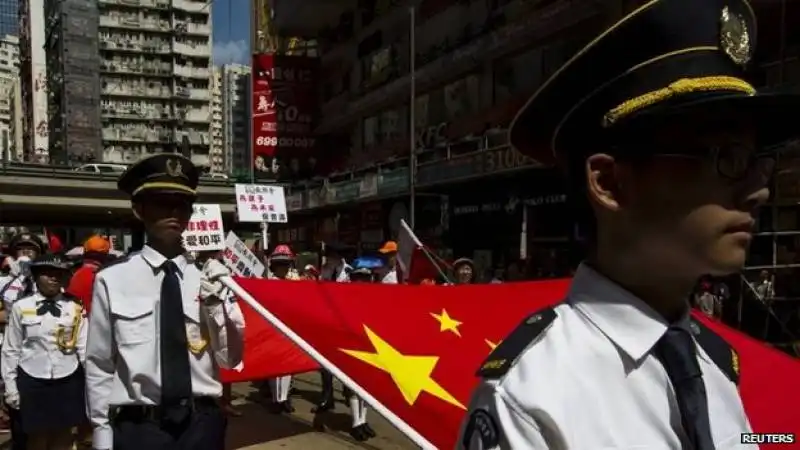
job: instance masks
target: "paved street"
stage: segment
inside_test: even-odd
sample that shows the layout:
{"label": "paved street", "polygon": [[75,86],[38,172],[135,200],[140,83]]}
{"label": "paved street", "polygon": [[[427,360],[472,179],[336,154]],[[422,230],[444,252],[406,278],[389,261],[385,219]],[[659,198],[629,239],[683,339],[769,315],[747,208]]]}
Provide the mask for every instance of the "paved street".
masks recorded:
{"label": "paved street", "polygon": [[[298,377],[294,385],[299,395],[292,400],[297,411],[291,415],[273,415],[266,411],[264,407],[252,400],[253,391],[248,383],[234,386],[235,404],[244,415],[231,419],[228,430],[228,450],[269,450],[273,449],[322,450],[366,449],[377,450],[401,450],[417,448],[381,417],[371,412],[369,416],[369,421],[378,434],[377,438],[372,439],[366,443],[358,443],[352,440],[347,432],[350,426],[350,418],[347,406],[343,402],[341,394],[337,392],[337,409],[324,415],[323,424],[315,424],[311,409],[320,391],[318,374],[313,373]],[[0,436],[1,449],[7,448],[8,435]],[[318,431],[324,425],[326,432]]]}

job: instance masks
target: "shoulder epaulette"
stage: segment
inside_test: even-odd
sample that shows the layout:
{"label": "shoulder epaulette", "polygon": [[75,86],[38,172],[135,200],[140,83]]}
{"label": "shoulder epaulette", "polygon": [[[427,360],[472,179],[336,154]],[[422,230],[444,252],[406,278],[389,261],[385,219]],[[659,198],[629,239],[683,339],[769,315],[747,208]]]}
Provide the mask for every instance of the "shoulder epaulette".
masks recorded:
{"label": "shoulder epaulette", "polygon": [[733,383],[738,384],[740,371],[739,360],[738,354],[734,348],[720,336],[698,320],[692,319],[691,324],[692,331],[698,344],[719,368]]}
{"label": "shoulder epaulette", "polygon": [[536,339],[553,323],[557,316],[553,308],[548,308],[529,316],[505,339],[494,349],[478,371],[476,375],[486,378],[497,378],[506,374],[518,358],[532,342]]}
{"label": "shoulder epaulette", "polygon": [[137,253],[131,253],[124,256],[122,256],[112,261],[102,264],[98,269],[96,273],[98,273],[104,270],[129,260],[131,256],[135,255]]}

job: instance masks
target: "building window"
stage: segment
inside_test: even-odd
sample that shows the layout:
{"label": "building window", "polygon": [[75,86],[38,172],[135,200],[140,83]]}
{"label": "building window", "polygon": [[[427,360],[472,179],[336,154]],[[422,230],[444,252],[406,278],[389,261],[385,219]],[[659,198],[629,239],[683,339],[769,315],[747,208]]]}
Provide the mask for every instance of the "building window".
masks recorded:
{"label": "building window", "polygon": [[380,119],[378,116],[369,117],[363,120],[363,148],[369,148],[378,144],[379,143],[380,135],[379,131],[380,129],[379,122],[380,124]]}
{"label": "building window", "polygon": [[364,58],[363,62],[364,84],[369,87],[377,85],[382,83],[388,81],[394,71],[395,66],[393,60],[393,52],[391,47],[385,47]]}
{"label": "building window", "polygon": [[375,116],[364,119],[363,124],[363,148],[367,149],[378,144],[393,141],[399,138],[403,135],[403,126],[402,119],[407,112],[405,108],[400,108],[385,111]]}
{"label": "building window", "polygon": [[461,117],[467,116],[480,109],[480,77],[477,75],[470,75],[470,76],[449,84],[444,87],[444,102],[446,117],[448,122]]}
{"label": "building window", "polygon": [[542,48],[536,48],[497,63],[493,70],[493,84],[494,92],[493,99],[495,104],[520,94],[527,95],[533,92],[539,86],[543,79],[542,66]]}

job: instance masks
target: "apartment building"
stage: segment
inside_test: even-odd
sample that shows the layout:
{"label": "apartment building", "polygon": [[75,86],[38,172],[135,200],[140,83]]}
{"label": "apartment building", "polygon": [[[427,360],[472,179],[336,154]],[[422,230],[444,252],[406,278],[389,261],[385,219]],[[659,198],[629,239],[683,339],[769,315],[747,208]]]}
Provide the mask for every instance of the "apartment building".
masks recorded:
{"label": "apartment building", "polygon": [[102,161],[103,149],[101,138],[100,97],[100,58],[98,52],[98,10],[96,2],[86,2],[82,0],[62,0],[45,3],[45,15],[48,27],[46,37],[48,112],[49,160],[51,164],[73,166]]}
{"label": "apartment building", "polygon": [[223,120],[222,107],[223,102],[222,95],[222,69],[217,66],[213,66],[211,80],[210,78],[211,100],[210,137],[210,171],[213,173],[222,173],[226,172],[224,141],[223,136],[224,124]]}
{"label": "apartment building", "polygon": [[238,177],[247,176],[250,172],[251,145],[250,132],[250,90],[251,70],[249,66],[237,64],[230,64],[220,67],[221,78],[222,121],[223,137],[223,147],[225,152],[226,172]]}
{"label": "apartment building", "polygon": [[22,107],[22,145],[23,159],[28,162],[47,163],[49,159],[49,140],[47,78],[47,67],[45,46],[46,38],[46,25],[44,9],[44,0],[19,0],[19,41],[20,75]]}
{"label": "apartment building", "polygon": [[22,149],[22,108],[21,89],[19,71],[19,41],[16,36],[6,35],[0,38],[0,153],[2,160],[21,161],[23,156]]}
{"label": "apartment building", "polygon": [[210,2],[203,0],[99,0],[100,82],[103,153],[103,160],[108,162],[131,163],[149,154],[165,151],[180,151],[190,157],[197,165],[210,168],[211,76],[211,33],[212,27]]}

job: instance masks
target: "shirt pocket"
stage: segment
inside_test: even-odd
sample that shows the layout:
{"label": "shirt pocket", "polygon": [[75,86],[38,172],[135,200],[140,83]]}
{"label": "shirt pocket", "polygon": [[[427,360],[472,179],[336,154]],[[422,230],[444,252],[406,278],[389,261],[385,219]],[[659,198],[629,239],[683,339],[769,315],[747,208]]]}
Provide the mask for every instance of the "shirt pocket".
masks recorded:
{"label": "shirt pocket", "polygon": [[128,302],[121,301],[111,304],[111,313],[114,320],[114,337],[117,343],[121,345],[134,345],[152,341],[155,337],[156,330],[155,325],[155,316],[152,302],[143,301],[138,299],[132,299]]}
{"label": "shirt pocket", "polygon": [[38,315],[34,315],[26,316],[28,315],[21,317],[20,323],[22,327],[25,338],[32,338],[39,339],[44,337],[43,324],[42,326],[43,317]]}

